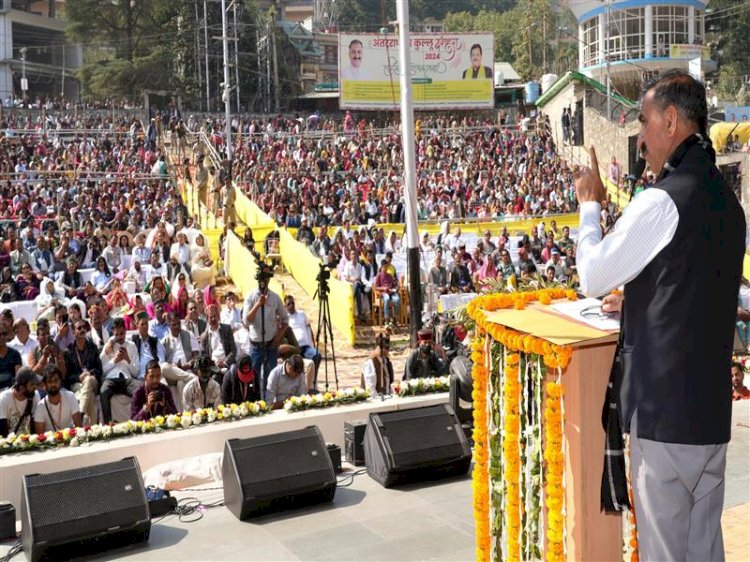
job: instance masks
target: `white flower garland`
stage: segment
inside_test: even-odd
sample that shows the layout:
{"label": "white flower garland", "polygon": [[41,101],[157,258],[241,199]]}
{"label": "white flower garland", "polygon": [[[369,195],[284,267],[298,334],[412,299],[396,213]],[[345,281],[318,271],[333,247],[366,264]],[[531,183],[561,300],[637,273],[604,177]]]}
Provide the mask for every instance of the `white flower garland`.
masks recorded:
{"label": "white flower garland", "polygon": [[337,405],[365,401],[371,396],[370,392],[359,387],[355,387],[340,391],[332,391],[321,394],[297,396],[292,397],[286,400],[283,408],[289,412],[293,412],[317,408],[323,408],[332,407]]}
{"label": "white flower garland", "polygon": [[449,376],[442,376],[440,377],[429,377],[406,380],[400,382],[394,385],[394,392],[401,397],[413,396],[431,393],[446,392],[449,390],[450,380]]}
{"label": "white flower garland", "polygon": [[0,438],[0,455],[45,448],[64,446],[76,447],[86,443],[101,441],[138,434],[159,433],[167,430],[186,429],[205,425],[220,421],[229,421],[258,416],[271,410],[264,401],[237,404],[221,405],[215,409],[207,408],[165,416],[158,416],[146,421],[129,420],[121,423],[105,424],[98,424],[76,428],[65,428],[59,431],[51,431],[41,434],[26,434],[18,435],[11,433],[5,438]]}

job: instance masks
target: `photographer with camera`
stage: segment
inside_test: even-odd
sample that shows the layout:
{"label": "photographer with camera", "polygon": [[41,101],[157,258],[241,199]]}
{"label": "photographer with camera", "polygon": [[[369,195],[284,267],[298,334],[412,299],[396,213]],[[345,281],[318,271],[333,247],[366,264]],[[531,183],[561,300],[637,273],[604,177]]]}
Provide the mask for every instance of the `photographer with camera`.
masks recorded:
{"label": "photographer with camera", "polygon": [[411,353],[406,362],[403,380],[430,377],[437,377],[446,374],[447,367],[445,352],[441,346],[435,344],[432,339],[432,329],[425,329],[418,332],[418,348]]}
{"label": "photographer with camera", "polygon": [[256,279],[258,283],[258,288],[249,293],[245,299],[243,310],[243,319],[248,328],[249,342],[250,348],[249,353],[254,371],[259,380],[262,398],[265,394],[266,384],[271,370],[276,367],[278,355],[278,348],[288,324],[288,316],[280,297],[268,288],[268,282],[272,275],[267,265],[262,262],[256,252],[255,256],[257,265]]}
{"label": "photographer with camera", "polygon": [[137,421],[145,421],[160,415],[164,416],[178,413],[168,386],[161,383],[161,368],[157,360],[152,360],[147,363],[145,380],[134,392],[131,405],[131,419]]}

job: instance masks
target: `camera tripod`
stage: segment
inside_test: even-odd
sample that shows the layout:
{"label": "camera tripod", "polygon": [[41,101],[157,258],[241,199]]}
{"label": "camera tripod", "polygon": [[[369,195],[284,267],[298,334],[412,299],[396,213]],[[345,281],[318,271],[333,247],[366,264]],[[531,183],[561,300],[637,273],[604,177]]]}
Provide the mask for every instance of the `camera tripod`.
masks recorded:
{"label": "camera tripod", "polygon": [[[318,282],[318,288],[312,298],[318,298],[319,305],[316,341],[317,345],[320,346],[321,329],[323,332],[323,341],[322,354],[325,367],[325,387],[326,393],[329,389],[328,360],[328,347],[330,339],[331,354],[333,361],[333,369],[335,385],[338,391],[339,385],[337,373],[332,325],[330,318],[330,309],[328,296],[329,288],[326,279],[319,275]],[[317,371],[316,370],[314,386],[317,390]]]}

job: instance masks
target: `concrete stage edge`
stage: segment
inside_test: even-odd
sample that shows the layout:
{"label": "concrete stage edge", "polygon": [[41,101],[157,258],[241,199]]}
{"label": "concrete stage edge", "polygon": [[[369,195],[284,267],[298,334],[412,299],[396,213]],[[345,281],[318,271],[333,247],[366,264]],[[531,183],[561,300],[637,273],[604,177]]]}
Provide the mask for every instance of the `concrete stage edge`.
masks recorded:
{"label": "concrete stage edge", "polygon": [[298,429],[313,425],[318,426],[327,442],[338,444],[344,452],[344,422],[367,420],[369,413],[415,408],[447,402],[447,392],[406,398],[377,399],[355,404],[291,413],[281,410],[258,417],[232,422],[219,423],[182,430],[173,430],[162,433],[127,437],[75,447],[7,455],[0,457],[0,499],[12,503],[16,508],[16,517],[20,519],[22,477],[28,474],[53,472],[108,462],[131,456],[137,456],[142,472],[161,463],[210,453],[223,452],[225,440],[233,438],[247,438]]}

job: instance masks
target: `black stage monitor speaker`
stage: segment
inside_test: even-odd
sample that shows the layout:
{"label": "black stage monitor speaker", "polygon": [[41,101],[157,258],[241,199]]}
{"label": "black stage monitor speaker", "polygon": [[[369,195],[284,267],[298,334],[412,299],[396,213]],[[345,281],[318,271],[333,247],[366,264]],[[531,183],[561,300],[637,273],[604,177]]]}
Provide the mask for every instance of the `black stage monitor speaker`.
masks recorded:
{"label": "black stage monitor speaker", "polygon": [[467,473],[471,462],[471,452],[465,435],[455,414],[448,404],[382,413],[371,413],[365,434],[364,445],[367,471],[370,476],[386,488],[403,483],[437,479]]}
{"label": "black stage monitor speaker", "polygon": [[367,422],[363,421],[355,421],[353,422],[345,422],[344,428],[345,436],[345,459],[350,463],[356,466],[360,466],[365,464],[364,448],[363,445],[365,430],[367,426]]}
{"label": "black stage monitor speaker", "polygon": [[337,483],[333,465],[319,427],[312,426],[303,429],[247,439],[231,439],[226,441],[222,466],[224,497],[228,509],[241,520],[270,511],[276,511],[333,500]]}
{"label": "black stage monitor speaker", "polygon": [[44,558],[63,559],[89,550],[98,551],[148,540],[151,524],[149,509],[139,465],[136,458],[130,457],[120,461],[46,474],[26,475],[23,479],[22,502],[21,508],[23,549],[31,562]]}

